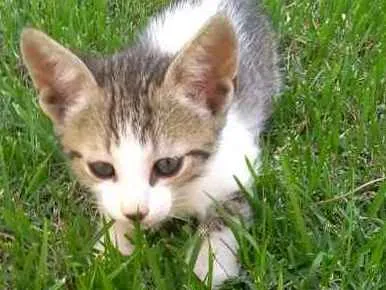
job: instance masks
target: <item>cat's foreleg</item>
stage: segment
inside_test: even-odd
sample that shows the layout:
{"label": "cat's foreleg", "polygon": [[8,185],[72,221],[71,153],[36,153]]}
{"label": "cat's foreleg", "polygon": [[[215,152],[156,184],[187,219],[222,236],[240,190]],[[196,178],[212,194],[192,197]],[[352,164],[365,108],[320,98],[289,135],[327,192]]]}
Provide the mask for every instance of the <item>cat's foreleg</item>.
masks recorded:
{"label": "cat's foreleg", "polygon": [[[216,287],[223,283],[226,280],[237,276],[240,270],[240,266],[237,257],[238,244],[233,233],[230,228],[224,225],[220,219],[210,222],[210,224],[204,224],[200,226],[200,231],[205,231],[205,233],[201,233],[203,238],[201,246],[194,269],[195,274],[203,281],[208,277],[208,274],[212,266],[212,285]],[[211,260],[209,255],[213,255]],[[213,264],[211,265],[210,264],[212,260]]]}
{"label": "cat's foreleg", "polygon": [[[231,229],[227,226],[219,215],[214,214],[199,226],[199,233],[203,240],[201,246],[194,269],[195,274],[202,280],[206,280],[211,267],[210,263],[212,260],[212,285],[215,287],[220,285],[226,280],[230,278],[234,278],[238,276],[240,269],[240,264],[237,255],[239,245]],[[225,202],[223,205],[224,210],[229,214],[243,218],[249,219],[251,214],[250,208],[246,201],[238,194],[236,197]],[[208,255],[213,255],[211,260]]]}
{"label": "cat's foreleg", "polygon": [[129,222],[118,221],[114,221],[113,225],[109,229],[108,233],[101,238],[100,240],[95,246],[96,249],[101,252],[104,252],[107,235],[111,242],[119,251],[123,255],[128,256],[133,252],[134,248],[128,237],[129,237],[133,230],[133,225]]}

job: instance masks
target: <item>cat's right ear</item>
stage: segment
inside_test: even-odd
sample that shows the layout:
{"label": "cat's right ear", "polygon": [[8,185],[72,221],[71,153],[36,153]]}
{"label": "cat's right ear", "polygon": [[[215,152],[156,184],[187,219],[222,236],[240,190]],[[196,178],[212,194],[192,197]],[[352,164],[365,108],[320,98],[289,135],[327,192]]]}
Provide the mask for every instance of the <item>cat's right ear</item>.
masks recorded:
{"label": "cat's right ear", "polygon": [[175,58],[169,67],[165,77],[166,82],[173,86],[182,88],[184,93],[190,100],[214,114],[225,111],[231,102],[235,85],[237,79],[238,63],[238,41],[232,24],[228,18],[220,14],[212,17],[197,34],[182,50]]}
{"label": "cat's right ear", "polygon": [[45,34],[35,29],[27,28],[22,31],[20,45],[23,61],[27,68],[35,86],[39,94],[39,103],[42,109],[58,128],[62,126],[70,115],[80,110],[88,102],[88,98],[98,92],[99,88],[92,74],[84,63],[78,57]]}

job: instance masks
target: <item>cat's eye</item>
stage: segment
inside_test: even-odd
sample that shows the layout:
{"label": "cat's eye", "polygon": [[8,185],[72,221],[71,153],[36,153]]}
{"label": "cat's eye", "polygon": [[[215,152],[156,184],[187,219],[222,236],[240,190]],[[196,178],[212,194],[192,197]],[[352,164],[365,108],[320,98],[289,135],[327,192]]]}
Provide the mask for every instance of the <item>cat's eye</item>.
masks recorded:
{"label": "cat's eye", "polygon": [[164,178],[173,176],[177,174],[181,168],[183,163],[183,158],[178,158],[174,157],[176,158],[166,158],[158,160],[154,165],[154,173],[159,177]]}
{"label": "cat's eye", "polygon": [[114,177],[115,176],[115,172],[114,168],[111,164],[106,162],[98,161],[99,162],[88,163],[88,166],[90,170],[97,178],[104,179],[110,179]]}

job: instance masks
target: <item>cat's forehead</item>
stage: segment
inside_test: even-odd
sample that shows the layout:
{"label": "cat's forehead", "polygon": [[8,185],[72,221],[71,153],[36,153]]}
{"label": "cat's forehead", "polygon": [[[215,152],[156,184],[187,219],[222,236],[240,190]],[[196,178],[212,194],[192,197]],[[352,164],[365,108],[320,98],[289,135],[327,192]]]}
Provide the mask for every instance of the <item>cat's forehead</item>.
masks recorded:
{"label": "cat's forehead", "polygon": [[178,99],[184,97],[179,95],[178,91],[170,87],[166,88],[159,84],[142,84],[147,88],[137,89],[130,88],[125,84],[111,82],[109,88],[105,88],[106,98],[108,101],[103,108],[107,123],[106,125],[115,138],[119,140],[123,136],[132,135],[142,143],[152,142],[156,146],[160,139],[168,139],[172,142],[191,135],[198,135],[205,136],[207,130],[210,132],[212,128],[211,120],[202,119],[196,111],[180,102]]}
{"label": "cat's forehead", "polygon": [[149,50],[148,48],[134,47],[128,50],[104,59],[96,66],[90,68],[96,78],[97,81],[101,87],[109,88],[113,85],[120,84],[121,88],[134,92],[146,94],[150,86],[161,85],[164,79],[165,74],[169,66],[172,61],[173,57]]}
{"label": "cat's forehead", "polygon": [[93,159],[103,158],[107,155],[120,155],[120,152],[128,152],[138,155],[138,150],[146,148],[147,153],[164,156],[182,154],[186,151],[196,148],[200,148],[202,144],[210,144],[215,142],[216,136],[213,130],[213,125],[209,120],[201,119],[191,110],[165,94],[164,98],[159,97],[158,100],[150,98],[112,98],[107,101],[95,104],[79,114],[65,131],[62,139],[65,143],[65,147],[85,153]]}
{"label": "cat's forehead", "polygon": [[153,95],[139,95],[126,98],[115,97],[110,100],[110,104],[106,109],[106,118],[108,129],[112,136],[118,141],[126,139],[135,139],[141,144],[151,143],[154,147],[167,146],[166,144],[186,142],[192,138],[197,139],[212,139],[213,131],[213,124],[209,120],[201,119],[199,115],[194,111],[180,103],[167,93],[160,89]]}
{"label": "cat's forehead", "polygon": [[154,110],[157,106],[158,91],[162,85],[163,79],[169,63],[168,59],[164,57],[147,57],[132,52],[118,55],[104,61],[102,66],[94,73],[101,88],[103,89],[104,95],[102,102],[104,105],[102,109],[104,110],[103,114],[107,116],[108,127],[115,137],[119,138],[121,134],[125,134],[131,130],[142,141],[154,135],[149,124],[157,120],[154,115],[157,114],[158,109]]}

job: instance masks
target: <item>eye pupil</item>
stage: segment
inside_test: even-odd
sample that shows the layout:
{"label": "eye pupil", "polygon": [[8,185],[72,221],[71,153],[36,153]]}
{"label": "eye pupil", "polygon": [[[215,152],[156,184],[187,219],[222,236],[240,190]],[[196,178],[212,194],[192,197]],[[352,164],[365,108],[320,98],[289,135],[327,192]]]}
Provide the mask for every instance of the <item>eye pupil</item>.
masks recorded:
{"label": "eye pupil", "polygon": [[154,168],[156,174],[161,177],[170,177],[178,173],[182,165],[182,158],[165,158],[159,160],[155,163]]}
{"label": "eye pupil", "polygon": [[114,168],[110,163],[104,162],[94,162],[88,164],[90,171],[97,177],[101,179],[109,179],[114,177],[115,176],[115,172]]}

